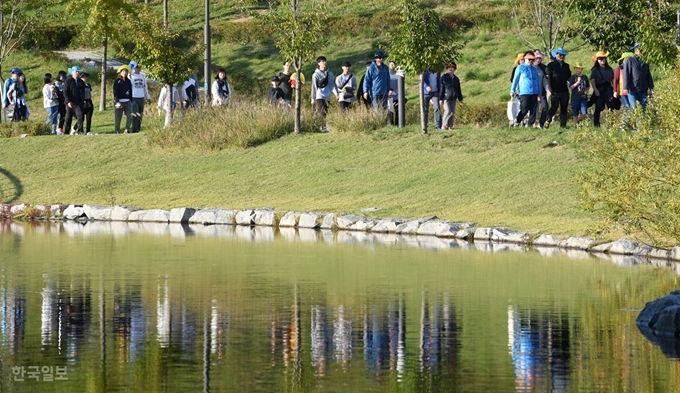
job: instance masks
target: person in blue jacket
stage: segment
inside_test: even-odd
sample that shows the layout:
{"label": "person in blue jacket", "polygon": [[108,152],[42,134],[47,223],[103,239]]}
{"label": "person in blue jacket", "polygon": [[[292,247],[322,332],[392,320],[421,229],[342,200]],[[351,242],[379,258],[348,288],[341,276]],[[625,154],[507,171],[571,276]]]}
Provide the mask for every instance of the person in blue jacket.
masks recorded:
{"label": "person in blue jacket", "polygon": [[388,56],[382,51],[377,51],[374,56],[374,60],[367,70],[364,80],[363,87],[364,95],[363,93],[364,100],[371,100],[374,111],[387,110],[388,98],[390,86],[390,73],[388,67],[384,64],[384,60]]}
{"label": "person in blue jacket", "polygon": [[[510,90],[512,96],[518,93],[520,101],[520,111],[515,120],[515,124],[521,124],[522,119],[530,112],[535,111],[537,103],[539,102],[541,90],[538,72],[536,68],[531,64],[535,61],[535,56],[532,50],[525,52],[524,63],[518,66],[513,78],[512,84]],[[533,124],[529,124],[531,127]]]}

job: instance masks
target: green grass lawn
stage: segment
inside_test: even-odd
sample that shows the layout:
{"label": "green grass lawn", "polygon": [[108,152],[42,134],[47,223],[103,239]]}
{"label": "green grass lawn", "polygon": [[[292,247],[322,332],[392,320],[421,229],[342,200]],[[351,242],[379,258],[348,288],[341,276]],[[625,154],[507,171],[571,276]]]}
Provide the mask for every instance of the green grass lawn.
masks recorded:
{"label": "green grass lawn", "polygon": [[[464,129],[437,133],[423,138],[415,126],[401,132],[387,128],[372,134],[339,133],[290,135],[254,148],[213,152],[185,151],[176,152],[153,149],[146,144],[144,133],[132,135],[54,136],[0,139],[0,166],[21,182],[20,193],[15,202],[44,203],[85,203],[105,205],[120,204],[151,208],[168,208],[184,206],[241,208],[254,207],[272,207],[278,210],[316,210],[325,212],[356,213],[366,207],[377,207],[376,217],[416,217],[434,214],[443,219],[476,222],[480,225],[495,225],[531,231],[545,231],[550,233],[583,234],[593,227],[594,218],[578,209],[575,185],[570,181],[579,164],[567,136],[557,135],[556,131]],[[556,148],[544,147],[553,140],[561,142]]]}

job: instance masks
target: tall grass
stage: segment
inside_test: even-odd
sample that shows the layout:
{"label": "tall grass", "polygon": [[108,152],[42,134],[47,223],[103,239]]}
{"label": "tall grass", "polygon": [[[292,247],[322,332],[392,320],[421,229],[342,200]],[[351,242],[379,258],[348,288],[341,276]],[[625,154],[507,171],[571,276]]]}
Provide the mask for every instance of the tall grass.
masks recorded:
{"label": "tall grass", "polygon": [[[167,130],[157,126],[147,129],[147,142],[152,146],[168,149],[194,149],[215,151],[232,148],[246,148],[256,146],[294,132],[294,111],[236,97],[227,107],[202,107],[197,110],[188,109],[183,112],[175,111],[175,122]],[[303,110],[301,132],[310,132],[314,129],[311,111],[307,107]]]}

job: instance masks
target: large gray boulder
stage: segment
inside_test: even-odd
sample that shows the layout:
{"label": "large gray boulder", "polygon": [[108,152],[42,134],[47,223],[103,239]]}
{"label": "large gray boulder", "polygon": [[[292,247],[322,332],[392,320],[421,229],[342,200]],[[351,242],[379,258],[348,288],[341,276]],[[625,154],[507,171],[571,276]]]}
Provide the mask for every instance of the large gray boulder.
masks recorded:
{"label": "large gray boulder", "polygon": [[279,223],[279,227],[296,227],[298,224],[301,213],[302,212],[293,211],[289,211],[291,212],[288,212],[280,219]]}
{"label": "large gray boulder", "polygon": [[348,230],[358,221],[362,218],[356,215],[343,215],[336,218],[337,225],[337,228],[341,230]]}
{"label": "large gray boulder", "polygon": [[64,210],[63,215],[67,220],[75,220],[85,216],[83,208],[83,206],[77,205],[70,205]]}
{"label": "large gray boulder", "polygon": [[255,210],[251,209],[240,210],[236,215],[236,224],[239,225],[244,225],[248,226],[256,224],[255,223]]}
{"label": "large gray boulder", "polygon": [[113,221],[127,221],[132,211],[136,210],[138,209],[135,209],[123,206],[114,206],[111,210],[110,215],[110,219]]}
{"label": "large gray boulder", "polygon": [[182,207],[184,208],[174,208],[170,210],[169,222],[174,223],[187,223],[192,216],[196,213],[196,209],[192,208],[188,208]]}
{"label": "large gray boulder", "polygon": [[299,218],[298,224],[298,228],[319,228],[325,214],[316,212],[307,212],[301,214]]}
{"label": "large gray boulder", "polygon": [[[196,211],[189,217],[187,222],[191,224],[196,224],[211,225],[216,223],[217,215],[217,209],[201,209]],[[177,218],[176,216],[172,218]],[[171,213],[172,216],[172,210]]]}
{"label": "large gray boulder", "polygon": [[636,324],[645,337],[655,344],[660,346],[665,355],[675,358],[678,358],[680,346],[678,339],[680,336],[680,291],[675,291],[666,296],[647,303],[636,319]]}
{"label": "large gray boulder", "polygon": [[276,226],[277,222],[276,211],[270,208],[259,209],[255,210],[254,221],[255,225],[260,226]]}
{"label": "large gray boulder", "polygon": [[388,218],[379,221],[372,229],[372,232],[381,233],[396,233],[398,227],[408,221],[407,219],[399,218]]}
{"label": "large gray boulder", "polygon": [[417,234],[418,228],[423,224],[430,221],[437,219],[437,216],[430,216],[432,217],[427,217],[413,220],[406,222],[398,226],[395,233],[402,234],[413,234],[413,235]]}
{"label": "large gray boulder", "polygon": [[111,218],[112,207],[105,207],[85,204],[83,207],[83,211],[87,218],[92,220],[101,221],[109,221]]}
{"label": "large gray boulder", "polygon": [[321,224],[321,229],[333,229],[337,228],[337,222],[336,224],[337,214],[333,213],[330,213],[325,215]]}

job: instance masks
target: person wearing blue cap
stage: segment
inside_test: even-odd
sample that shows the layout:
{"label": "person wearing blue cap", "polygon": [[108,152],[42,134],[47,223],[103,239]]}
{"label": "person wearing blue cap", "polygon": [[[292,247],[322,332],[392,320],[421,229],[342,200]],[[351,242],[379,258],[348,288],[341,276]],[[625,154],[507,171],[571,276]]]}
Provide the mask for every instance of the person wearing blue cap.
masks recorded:
{"label": "person wearing blue cap", "polygon": [[649,65],[642,60],[641,55],[642,50],[640,43],[635,43],[630,49],[634,52],[634,56],[627,57],[623,63],[623,94],[627,94],[629,106],[629,110],[633,110],[637,101],[642,107],[645,111],[647,104],[649,94],[653,94],[654,84],[650,70]]}
{"label": "person wearing blue cap", "polygon": [[29,114],[27,106],[26,94],[27,96],[26,76],[22,73],[18,73],[15,83],[11,84],[7,94],[9,103],[12,110],[12,122],[25,121],[27,120]]}
{"label": "person wearing blue cap", "polygon": [[565,62],[565,57],[568,53],[562,48],[558,48],[550,53],[554,56],[554,60],[550,62],[546,68],[545,74],[550,88],[547,92],[547,98],[551,103],[550,110],[548,114],[548,120],[545,124],[545,128],[549,127],[551,121],[557,112],[558,108],[560,109],[560,127],[565,128],[568,118],[569,91],[568,82],[572,74],[570,68],[569,64]]}
{"label": "person wearing blue cap", "polygon": [[363,81],[363,97],[367,102],[370,98],[374,111],[378,112],[379,110],[386,111],[388,102],[390,85],[390,75],[388,67],[384,64],[384,60],[388,56],[382,51],[377,51],[374,55],[372,63],[368,68]]}
{"label": "person wearing blue cap", "polygon": [[[64,100],[66,108],[66,113],[64,125],[64,132],[70,132],[71,135],[82,134],[83,130],[84,110],[83,106],[85,94],[85,83],[80,79],[81,69],[77,65],[68,69],[71,75],[66,81],[64,87]],[[72,121],[74,113],[75,114],[77,121],[74,129],[72,129]]]}
{"label": "person wearing blue cap", "polygon": [[8,94],[7,94],[11,86],[15,83],[18,78],[18,75],[22,73],[22,70],[16,67],[14,67],[10,72],[12,78],[5,79],[4,86],[2,92],[2,104],[3,108],[7,108],[9,105]]}
{"label": "person wearing blue cap", "polygon": [[137,62],[131,61],[129,66],[132,71],[130,78],[129,76],[132,86],[132,98],[131,102],[132,118],[132,132],[135,133],[140,132],[144,109],[145,100],[150,104],[150,96],[146,76],[141,73],[141,67]]}

